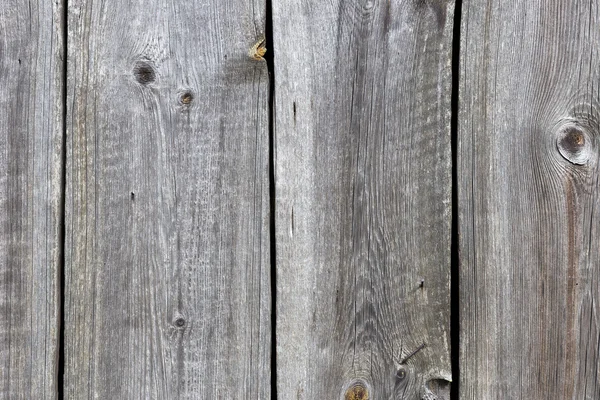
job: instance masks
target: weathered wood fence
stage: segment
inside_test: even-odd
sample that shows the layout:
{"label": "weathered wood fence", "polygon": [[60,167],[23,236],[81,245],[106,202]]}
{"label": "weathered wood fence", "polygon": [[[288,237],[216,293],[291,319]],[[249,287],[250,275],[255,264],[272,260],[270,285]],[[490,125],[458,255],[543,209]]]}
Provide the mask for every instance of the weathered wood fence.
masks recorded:
{"label": "weathered wood fence", "polygon": [[240,0],[2,0],[0,12],[0,399],[450,399],[600,399],[600,57],[600,3],[592,0]]}

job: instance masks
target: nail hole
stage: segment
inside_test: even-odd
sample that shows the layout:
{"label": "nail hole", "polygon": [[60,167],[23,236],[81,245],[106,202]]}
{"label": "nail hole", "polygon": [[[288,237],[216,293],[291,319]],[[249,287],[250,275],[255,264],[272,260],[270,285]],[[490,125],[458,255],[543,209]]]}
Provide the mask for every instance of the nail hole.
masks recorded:
{"label": "nail hole", "polygon": [[138,82],[145,85],[154,82],[156,78],[156,74],[153,67],[150,63],[143,61],[139,61],[134,67],[133,72],[135,77]]}

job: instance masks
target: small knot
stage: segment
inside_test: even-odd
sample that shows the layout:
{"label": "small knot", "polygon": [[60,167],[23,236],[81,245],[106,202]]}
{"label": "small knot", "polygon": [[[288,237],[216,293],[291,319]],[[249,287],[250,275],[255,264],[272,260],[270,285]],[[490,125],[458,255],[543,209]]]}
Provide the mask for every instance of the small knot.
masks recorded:
{"label": "small knot", "polygon": [[409,369],[405,367],[402,366],[401,365],[394,376],[394,384],[395,390],[404,390],[408,386],[410,382],[409,375]]}
{"label": "small knot", "polygon": [[404,367],[400,367],[396,373],[395,376],[396,380],[396,384],[400,384],[402,382],[406,379],[408,373]]}
{"label": "small knot", "polygon": [[141,84],[146,85],[155,81],[156,77],[155,68],[148,62],[144,61],[140,61],[135,64],[133,69],[133,73],[137,81]]}
{"label": "small knot", "polygon": [[186,320],[182,317],[178,317],[174,322],[175,326],[179,328],[181,328],[185,327],[186,324]]}
{"label": "small knot", "polygon": [[179,100],[182,105],[188,105],[194,100],[194,96],[192,92],[188,90],[183,92],[182,92],[179,97]]}

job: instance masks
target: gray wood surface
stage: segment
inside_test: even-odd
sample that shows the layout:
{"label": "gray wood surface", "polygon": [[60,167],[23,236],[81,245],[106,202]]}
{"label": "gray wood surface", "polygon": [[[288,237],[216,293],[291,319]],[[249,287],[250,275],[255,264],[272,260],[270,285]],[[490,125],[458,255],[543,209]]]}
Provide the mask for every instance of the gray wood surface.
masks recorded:
{"label": "gray wood surface", "polygon": [[57,396],[60,284],[63,151],[63,103],[62,98],[63,72],[62,7],[60,2],[53,1],[34,3],[22,0],[5,0],[0,3],[0,341],[0,399],[53,399]]}
{"label": "gray wood surface", "polygon": [[268,78],[266,62],[252,59],[248,51],[264,33],[265,1],[170,1],[146,0],[116,2],[69,0],[68,75],[66,234],[66,355],[65,399],[266,399],[270,397],[270,289],[268,171]]}
{"label": "gray wood surface", "polygon": [[460,390],[462,399],[600,399],[600,285],[598,241],[600,232],[598,186],[600,34],[600,5],[593,1],[466,0],[463,5],[461,50],[458,166],[460,221],[460,310],[461,324]]}
{"label": "gray wood surface", "polygon": [[[450,355],[450,329],[451,149],[450,145],[451,47],[454,5],[452,1],[343,1],[273,0],[275,83],[275,142],[277,275],[277,386],[280,399],[448,399],[451,376]],[[424,348],[402,361],[425,343]]]}

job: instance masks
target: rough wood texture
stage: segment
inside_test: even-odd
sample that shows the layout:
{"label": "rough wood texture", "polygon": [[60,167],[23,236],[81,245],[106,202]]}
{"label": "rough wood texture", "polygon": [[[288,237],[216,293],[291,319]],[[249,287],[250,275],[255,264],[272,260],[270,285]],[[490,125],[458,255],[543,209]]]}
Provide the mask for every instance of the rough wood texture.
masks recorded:
{"label": "rough wood texture", "polygon": [[[276,149],[277,327],[277,386],[280,399],[448,399],[450,375],[450,246],[451,150],[450,146],[451,48],[454,3],[442,0],[404,1],[337,0],[320,2],[304,0],[273,0],[276,116],[275,125]],[[425,342],[426,346],[400,366],[401,361]]]}
{"label": "rough wood texture", "polygon": [[598,240],[600,232],[598,184],[600,41],[600,18],[598,1],[581,1],[466,0],[463,6],[461,53],[458,167],[460,220],[461,399],[600,399],[600,286]]}
{"label": "rough wood texture", "polygon": [[22,0],[2,0],[0,7],[0,399],[54,399],[57,395],[57,375],[59,330],[61,237],[63,152],[63,117],[62,96],[63,74],[62,5],[55,1],[33,3]]}
{"label": "rough wood texture", "polygon": [[103,2],[87,0],[69,0],[68,116],[67,121],[66,349],[65,397],[71,399],[184,399],[267,399],[270,395],[270,318],[268,162],[268,76],[265,62],[251,59],[248,51],[264,32],[264,1],[167,1]]}

